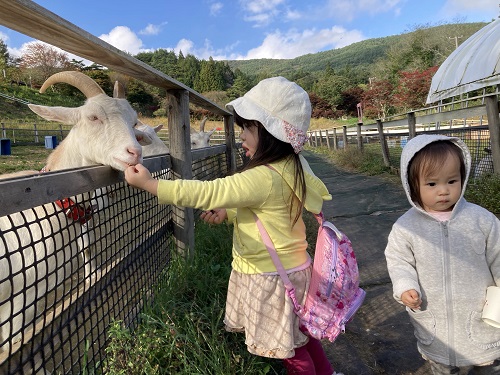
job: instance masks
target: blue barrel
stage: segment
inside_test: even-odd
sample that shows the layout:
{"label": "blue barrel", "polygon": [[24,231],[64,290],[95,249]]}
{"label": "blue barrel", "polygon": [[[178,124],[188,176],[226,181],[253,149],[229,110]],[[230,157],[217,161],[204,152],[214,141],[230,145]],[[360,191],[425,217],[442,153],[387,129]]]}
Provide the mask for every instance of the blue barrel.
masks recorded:
{"label": "blue barrel", "polygon": [[11,155],[11,143],[10,139],[6,138],[2,138],[1,140],[0,138],[0,155]]}
{"label": "blue barrel", "polygon": [[57,137],[55,136],[45,136],[45,148],[48,149],[55,149],[57,145]]}

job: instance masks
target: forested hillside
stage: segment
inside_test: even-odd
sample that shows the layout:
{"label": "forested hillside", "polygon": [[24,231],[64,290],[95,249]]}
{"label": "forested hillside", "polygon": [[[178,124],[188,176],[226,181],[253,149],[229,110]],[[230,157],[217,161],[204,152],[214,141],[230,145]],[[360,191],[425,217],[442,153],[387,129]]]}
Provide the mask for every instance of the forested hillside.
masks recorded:
{"label": "forested hillside", "polygon": [[[242,95],[263,78],[280,75],[297,82],[310,94],[314,117],[336,118],[342,116],[357,116],[357,105],[361,102],[365,117],[381,118],[424,106],[431,79],[438,67],[457,46],[486,24],[482,23],[458,23],[435,26],[417,25],[404,34],[366,40],[338,49],[281,60],[267,59],[230,61],[200,60],[194,56],[163,49],[139,54],[135,57],[201,93],[220,105]],[[0,39],[0,68],[8,73],[0,79],[3,93],[15,85],[35,89],[41,85],[46,78],[57,71],[72,69],[83,71],[98,81],[106,91],[112,90],[112,82],[118,78],[127,86],[127,98],[138,111],[146,115],[165,115],[164,94],[157,88],[107,70],[98,65],[84,66],[81,61],[69,60],[66,56],[43,45],[35,45],[19,59],[12,59],[8,54],[5,44]],[[55,90],[67,95],[79,95],[66,86]]]}

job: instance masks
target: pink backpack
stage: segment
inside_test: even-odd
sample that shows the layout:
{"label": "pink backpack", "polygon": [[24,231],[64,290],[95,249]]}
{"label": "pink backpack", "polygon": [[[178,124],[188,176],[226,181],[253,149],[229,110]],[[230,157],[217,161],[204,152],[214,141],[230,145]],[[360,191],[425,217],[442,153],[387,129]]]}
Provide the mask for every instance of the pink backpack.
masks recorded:
{"label": "pink backpack", "polygon": [[264,242],[272,258],[278,272],[283,281],[288,294],[294,303],[296,313],[300,319],[302,332],[317,339],[327,339],[332,343],[341,332],[345,332],[345,326],[352,318],[363,302],[366,294],[364,290],[359,287],[359,274],[356,260],[350,240],[330,222],[325,220],[322,213],[315,215],[320,225],[318,232],[311,279],[304,306],[298,303],[295,294],[295,290],[288,277],[280,261],[271,239],[257,216],[254,217]]}

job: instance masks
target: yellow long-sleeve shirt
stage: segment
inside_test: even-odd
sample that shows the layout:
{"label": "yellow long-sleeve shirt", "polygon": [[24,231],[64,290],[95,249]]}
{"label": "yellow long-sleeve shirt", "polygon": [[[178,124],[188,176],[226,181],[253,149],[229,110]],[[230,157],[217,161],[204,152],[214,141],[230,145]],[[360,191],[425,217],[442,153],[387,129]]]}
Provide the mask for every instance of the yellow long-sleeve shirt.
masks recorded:
{"label": "yellow long-sleeve shirt", "polygon": [[[160,204],[173,204],[184,207],[191,207],[207,210],[217,208],[227,208],[229,219],[234,223],[233,244],[232,253],[233,257],[232,268],[240,273],[255,274],[276,271],[268,252],[263,243],[254,219],[253,212],[259,217],[273,242],[285,269],[297,267],[305,263],[308,258],[305,226],[301,217],[292,228],[289,207],[294,178],[292,163],[280,162],[271,164],[273,170],[265,166],[256,167],[231,176],[210,181],[186,180],[160,180],[158,186],[158,200]],[[314,175],[305,159],[300,157],[305,172],[307,194],[304,208],[314,213],[320,213],[324,199],[330,201],[331,197],[324,183]]]}

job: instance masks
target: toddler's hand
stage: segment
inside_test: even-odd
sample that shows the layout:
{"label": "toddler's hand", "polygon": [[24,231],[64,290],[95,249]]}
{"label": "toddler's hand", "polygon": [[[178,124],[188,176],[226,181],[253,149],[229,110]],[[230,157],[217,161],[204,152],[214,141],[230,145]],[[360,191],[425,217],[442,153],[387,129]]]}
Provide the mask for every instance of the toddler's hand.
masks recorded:
{"label": "toddler's hand", "polygon": [[206,222],[210,224],[218,224],[222,223],[226,218],[227,220],[227,213],[226,209],[212,209],[214,210],[205,211],[200,214],[200,218]]}
{"label": "toddler's hand", "polygon": [[417,291],[413,289],[406,291],[401,295],[401,300],[405,306],[406,306],[412,309],[420,309],[421,304],[422,302],[420,297]]}

